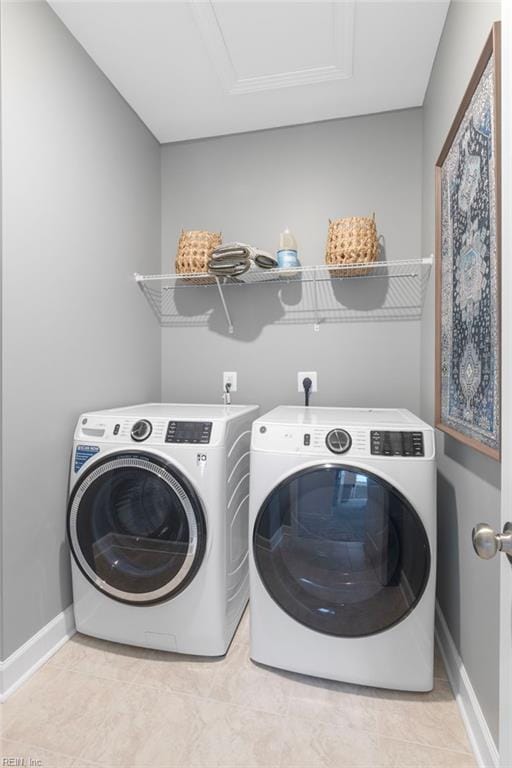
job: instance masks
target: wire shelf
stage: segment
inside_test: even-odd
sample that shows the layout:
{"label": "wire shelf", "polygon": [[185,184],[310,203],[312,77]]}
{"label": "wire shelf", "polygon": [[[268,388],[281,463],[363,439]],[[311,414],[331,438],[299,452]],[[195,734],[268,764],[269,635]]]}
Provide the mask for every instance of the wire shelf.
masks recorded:
{"label": "wire shelf", "polygon": [[[213,316],[219,308],[224,313],[229,332],[233,334],[234,330],[228,303],[239,304],[241,298],[232,293],[233,288],[266,285],[280,304],[282,311],[274,312],[270,322],[285,324],[313,322],[317,331],[321,323],[338,322],[345,320],[369,321],[379,319],[407,320],[420,318],[433,261],[431,257],[415,260],[382,261],[371,264],[305,266],[290,270],[253,268],[238,278],[221,277],[205,274],[188,274],[134,275],[136,281],[162,326],[187,326],[210,325]],[[251,294],[243,294],[245,311]]]}

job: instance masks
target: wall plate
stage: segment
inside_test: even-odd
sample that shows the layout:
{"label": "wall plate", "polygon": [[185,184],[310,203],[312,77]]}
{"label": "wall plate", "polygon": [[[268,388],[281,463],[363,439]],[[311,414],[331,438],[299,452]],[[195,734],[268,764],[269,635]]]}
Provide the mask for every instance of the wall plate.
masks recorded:
{"label": "wall plate", "polygon": [[237,391],[237,372],[223,372],[223,391],[226,391],[226,384],[229,383],[231,384],[230,392],[233,393]]}
{"label": "wall plate", "polygon": [[310,371],[308,372],[297,372],[297,392],[304,392],[303,382],[304,378],[309,377],[312,382],[310,392],[318,392],[317,381],[317,371],[312,372]]}

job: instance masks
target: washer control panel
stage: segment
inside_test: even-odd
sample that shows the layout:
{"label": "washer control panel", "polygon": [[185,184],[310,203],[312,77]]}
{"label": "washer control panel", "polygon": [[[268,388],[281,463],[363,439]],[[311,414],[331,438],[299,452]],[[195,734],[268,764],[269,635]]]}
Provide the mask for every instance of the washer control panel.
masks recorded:
{"label": "washer control panel", "polygon": [[168,425],[165,440],[166,443],[208,444],[210,440],[212,428],[212,422],[182,421],[170,421]]}
{"label": "washer control panel", "polygon": [[110,443],[114,445],[124,445],[125,447],[165,445],[165,444],[204,445],[215,447],[223,444],[226,431],[226,426],[224,422],[215,420],[210,421],[194,420],[169,420],[169,418],[127,418],[123,415],[94,415],[84,414],[77,425],[74,436],[75,440],[83,444]]}
{"label": "washer control panel", "polygon": [[425,456],[423,432],[419,431],[383,431],[371,430],[371,455],[421,457]]}

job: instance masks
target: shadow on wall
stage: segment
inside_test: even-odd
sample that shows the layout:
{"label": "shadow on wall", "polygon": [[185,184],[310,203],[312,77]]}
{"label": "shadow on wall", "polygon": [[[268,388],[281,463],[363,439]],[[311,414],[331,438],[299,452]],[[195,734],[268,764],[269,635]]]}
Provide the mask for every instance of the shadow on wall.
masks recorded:
{"label": "shadow on wall", "polygon": [[[477,556],[472,552],[471,535],[472,528],[481,518],[469,519],[467,514],[469,501],[467,492],[458,483],[458,496],[453,483],[439,469],[437,490],[438,548],[438,584],[442,586],[439,592],[441,608],[449,625],[451,633],[457,648],[461,649],[461,597],[462,579],[468,580],[468,573],[461,575],[461,562],[467,562],[469,552],[477,560]],[[500,463],[480,453],[444,433],[444,450],[440,449],[439,453],[457,463],[468,477],[474,475],[499,492],[501,483],[501,468]],[[493,513],[491,508],[480,509],[484,521],[495,525],[494,515],[499,514],[499,501]],[[485,578],[490,578],[490,571],[486,568]],[[461,546],[466,552],[460,553]]]}
{"label": "shadow on wall", "polygon": [[[177,313],[180,317],[178,324],[183,326],[192,325],[206,326],[212,331],[220,335],[234,338],[243,341],[251,341],[259,337],[264,327],[282,319],[285,314],[285,309],[280,299],[282,288],[279,284],[271,283],[267,285],[250,285],[246,286],[230,285],[223,288],[225,300],[228,306],[235,332],[230,335],[222,303],[216,286],[190,287],[176,290],[174,298]],[[296,289],[295,301],[300,301],[301,283],[287,284]]]}
{"label": "shadow on wall", "polygon": [[[38,578],[34,588],[40,597],[40,604],[51,599],[55,616],[70,606],[73,601],[71,585],[71,557],[66,534],[63,530],[61,540],[58,544],[57,565],[58,576],[55,582],[55,573],[50,573],[45,558],[48,554],[44,548],[38,548],[37,565]],[[50,619],[40,611],[40,620],[43,627]]]}
{"label": "shadow on wall", "polygon": [[[273,324],[287,325],[324,324],[338,322],[407,321],[420,319],[422,302],[420,281],[412,274],[394,278],[385,266],[377,276],[363,273],[350,279],[323,278],[315,280],[308,278],[247,284],[231,284],[223,286],[223,292],[231,317],[234,328],[233,334],[229,334],[228,325],[217,286],[213,285],[180,287],[174,291],[173,304],[167,307],[162,325],[191,327],[196,326],[207,327],[217,334],[249,342],[259,337],[266,326]],[[385,243],[381,241],[379,263],[386,262]],[[167,294],[166,301],[170,301],[171,297]]]}
{"label": "shadow on wall", "polygon": [[71,580],[71,572],[70,551],[67,542],[67,537],[61,544],[59,550],[59,580],[61,595],[61,605],[66,607],[72,604],[72,596],[70,588]]}
{"label": "shadow on wall", "polygon": [[[69,479],[67,474],[62,489],[62,498],[64,506],[64,514],[62,528],[62,539],[59,548],[58,558],[59,570],[60,600],[60,604],[63,610],[73,603],[73,599],[71,585],[71,555],[68,543],[67,534],[67,509],[68,485]],[[70,460],[70,471],[72,465]]]}
{"label": "shadow on wall", "polygon": [[444,434],[444,454],[449,458],[456,462],[489,484],[500,490],[501,486],[501,466],[500,462],[493,459],[460,442],[449,435]]}
{"label": "shadow on wall", "polygon": [[[452,636],[457,647],[460,648],[460,586],[461,582],[459,548],[458,514],[455,487],[439,470],[437,476],[437,581],[443,585],[442,594],[444,604],[440,606],[444,614],[447,605],[452,607],[449,618]],[[450,542],[450,555],[448,558],[442,550],[444,542]]]}
{"label": "shadow on wall", "polygon": [[[378,276],[374,276],[369,280],[362,275],[361,279],[351,280],[334,280],[332,284],[334,296],[340,305],[349,309],[367,312],[384,307],[388,296],[390,279],[386,268]],[[379,247],[378,262],[387,262],[384,236],[380,235],[379,240]]]}

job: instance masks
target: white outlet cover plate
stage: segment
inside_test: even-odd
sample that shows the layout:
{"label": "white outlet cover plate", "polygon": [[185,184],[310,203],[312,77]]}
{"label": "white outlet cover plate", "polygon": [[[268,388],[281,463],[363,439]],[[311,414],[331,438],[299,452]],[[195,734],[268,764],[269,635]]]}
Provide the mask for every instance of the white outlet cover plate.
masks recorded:
{"label": "white outlet cover plate", "polygon": [[304,392],[303,383],[304,378],[309,377],[312,382],[312,386],[310,392],[318,392],[317,381],[317,372],[307,371],[305,372],[298,372],[297,376],[297,380],[298,392]]}
{"label": "white outlet cover plate", "polygon": [[223,388],[225,392],[226,383],[231,383],[231,387],[230,392],[232,393],[237,391],[237,372],[223,372]]}

